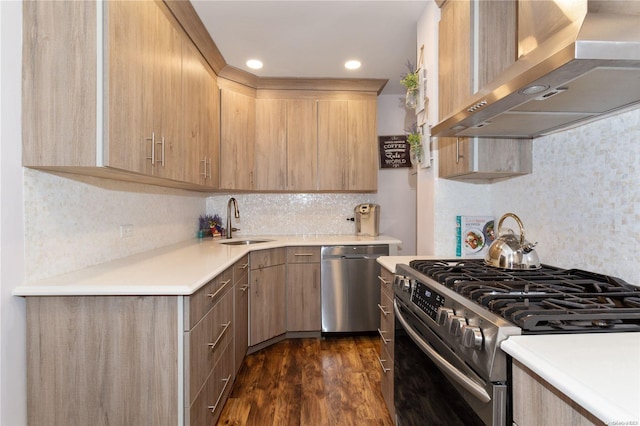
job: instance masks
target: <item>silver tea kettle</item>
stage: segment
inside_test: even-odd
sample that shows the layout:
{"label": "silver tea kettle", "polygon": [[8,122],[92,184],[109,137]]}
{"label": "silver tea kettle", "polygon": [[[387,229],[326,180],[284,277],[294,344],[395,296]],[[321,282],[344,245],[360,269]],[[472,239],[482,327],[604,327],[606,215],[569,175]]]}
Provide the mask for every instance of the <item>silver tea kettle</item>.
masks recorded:
{"label": "silver tea kettle", "polygon": [[[484,260],[485,264],[499,268],[514,270],[523,270],[539,269],[541,266],[538,256],[534,249],[537,242],[532,244],[525,240],[524,228],[520,219],[514,213],[506,213],[500,219],[498,225],[498,236],[489,248]],[[505,219],[511,217],[518,223],[520,230],[520,235],[515,235],[511,229],[506,229],[504,233],[502,231],[502,225]]]}

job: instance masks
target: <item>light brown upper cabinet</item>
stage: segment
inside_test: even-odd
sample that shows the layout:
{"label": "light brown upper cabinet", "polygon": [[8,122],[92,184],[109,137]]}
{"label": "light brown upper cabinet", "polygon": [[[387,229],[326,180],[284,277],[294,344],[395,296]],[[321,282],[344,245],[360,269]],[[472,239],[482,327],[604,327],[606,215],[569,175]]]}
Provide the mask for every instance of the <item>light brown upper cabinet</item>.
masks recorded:
{"label": "light brown upper cabinet", "polygon": [[[183,52],[187,51],[188,63],[192,43],[163,2],[117,2],[25,2],[24,7],[24,22],[23,149],[23,165],[167,186],[203,190],[209,189],[191,178],[188,141],[186,137],[183,90],[192,88],[192,81],[183,82]],[[98,34],[98,22],[105,22],[103,34]],[[217,156],[216,146],[210,151]]]}
{"label": "light brown upper cabinet", "polygon": [[256,100],[256,124],[254,174],[254,189],[258,190],[291,191],[315,191],[317,187],[317,158],[316,103],[314,99],[295,99],[260,97]]}
{"label": "light brown upper cabinet", "polygon": [[244,190],[253,190],[255,181],[254,174],[255,141],[256,107],[255,93],[238,85],[234,85],[239,87],[231,89],[224,86],[221,90],[221,125],[220,172],[220,185],[221,189]]}
{"label": "light brown upper cabinet", "polygon": [[183,52],[183,100],[185,143],[187,151],[185,166],[185,181],[203,185],[214,189],[219,187],[220,170],[219,165],[220,135],[220,97],[216,76],[193,45],[187,43]]}
{"label": "light brown upper cabinet", "polygon": [[323,191],[357,191],[368,192],[377,190],[377,180],[378,158],[376,120],[376,98],[374,96],[368,99],[322,100],[318,101],[318,190]]}
{"label": "light brown upper cabinet", "polygon": [[287,101],[282,99],[269,99],[261,98],[256,100],[255,153],[255,190],[285,190],[287,186]]}
{"label": "light brown upper cabinet", "polygon": [[[483,87],[516,60],[516,0],[462,0],[458,1],[448,1],[442,6],[439,29],[439,115],[441,120],[452,113],[473,94]],[[478,138],[438,138],[439,160],[439,177],[484,182],[530,173],[532,169],[532,144],[530,140]],[[475,16],[478,24],[474,25]],[[472,50],[477,45],[477,51]]]}
{"label": "light brown upper cabinet", "polygon": [[[222,94],[221,187],[230,189],[279,192],[300,192],[333,191],[372,192],[377,190],[378,155],[376,125],[377,103],[376,94],[346,94],[336,92],[268,90],[256,90],[254,99],[248,90],[222,79]],[[255,127],[252,127],[251,116],[255,114]]]}

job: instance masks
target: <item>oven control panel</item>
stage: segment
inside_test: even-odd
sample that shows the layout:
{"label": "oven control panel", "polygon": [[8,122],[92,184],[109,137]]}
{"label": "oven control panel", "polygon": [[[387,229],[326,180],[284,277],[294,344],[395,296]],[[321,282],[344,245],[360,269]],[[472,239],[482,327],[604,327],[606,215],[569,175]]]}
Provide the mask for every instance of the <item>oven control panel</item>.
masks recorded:
{"label": "oven control panel", "polygon": [[444,306],[445,301],[445,297],[435,291],[421,282],[417,281],[415,283],[413,292],[411,297],[411,301],[424,312],[435,321],[437,316],[438,308]]}

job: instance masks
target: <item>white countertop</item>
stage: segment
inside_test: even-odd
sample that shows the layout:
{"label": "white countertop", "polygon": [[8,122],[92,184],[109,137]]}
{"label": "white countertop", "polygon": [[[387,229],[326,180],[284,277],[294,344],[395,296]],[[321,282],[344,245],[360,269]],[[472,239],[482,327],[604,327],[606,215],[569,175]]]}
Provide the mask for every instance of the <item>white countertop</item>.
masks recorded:
{"label": "white countertop", "polygon": [[[640,425],[640,332],[628,332],[626,333],[609,333],[530,335],[512,336],[502,343],[501,348],[570,398],[604,422],[611,425]],[[390,256],[377,258],[379,263],[393,273],[397,264],[406,264],[415,259],[443,258],[431,256]]]}
{"label": "white countertop", "polygon": [[203,239],[195,239],[57,276],[20,285],[12,293],[17,296],[53,296],[108,295],[188,295],[193,293],[203,285],[232,265],[250,251],[290,246],[351,245],[383,244],[398,245],[402,241],[385,235],[370,237],[347,235],[270,235],[268,236],[243,236],[232,239],[263,239],[271,241],[258,244],[233,246],[220,243],[228,240],[207,238]]}
{"label": "white countertop", "polygon": [[512,336],[502,343],[501,348],[588,411],[607,424],[616,425],[640,425],[640,333],[636,332],[622,333],[535,335]]}

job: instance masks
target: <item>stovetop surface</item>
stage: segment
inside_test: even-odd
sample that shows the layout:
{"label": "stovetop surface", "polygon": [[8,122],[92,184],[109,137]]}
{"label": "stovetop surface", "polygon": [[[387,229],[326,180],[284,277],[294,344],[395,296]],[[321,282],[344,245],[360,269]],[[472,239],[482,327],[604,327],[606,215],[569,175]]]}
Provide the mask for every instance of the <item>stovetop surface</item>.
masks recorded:
{"label": "stovetop surface", "polygon": [[415,260],[409,263],[411,268],[436,281],[466,298],[471,300],[520,327],[525,334],[542,334],[568,332],[576,333],[587,332],[640,331],[640,288],[635,287],[618,278],[576,269],[567,270],[546,265],[536,270],[505,270],[486,265],[482,259],[445,259],[441,260]]}

